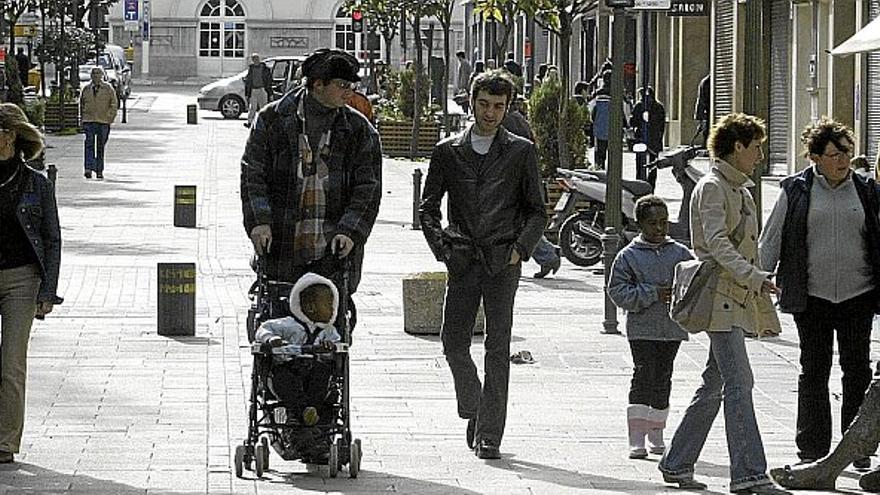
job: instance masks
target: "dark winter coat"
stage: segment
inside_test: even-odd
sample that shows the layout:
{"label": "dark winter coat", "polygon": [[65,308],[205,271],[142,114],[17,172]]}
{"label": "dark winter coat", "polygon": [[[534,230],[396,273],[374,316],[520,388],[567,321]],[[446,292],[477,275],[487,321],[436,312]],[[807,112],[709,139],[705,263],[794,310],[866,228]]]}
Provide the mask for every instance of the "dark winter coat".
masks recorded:
{"label": "dark winter coat", "polygon": [[270,70],[265,63],[261,62],[258,64],[251,64],[248,69],[248,72],[244,80],[245,86],[245,94],[248,99],[250,99],[254,86],[253,82],[256,80],[262,80],[262,88],[266,91],[269,102],[274,99],[273,90],[273,82]]}
{"label": "dark winter coat", "polygon": [[[241,162],[241,194],[245,230],[248,235],[256,225],[271,225],[273,239],[270,253],[267,257],[267,271],[271,278],[294,282],[296,270],[291,253],[293,249],[295,226],[298,220],[300,198],[293,194],[297,184],[297,165],[299,158],[299,135],[303,123],[297,115],[298,102],[306,95],[306,89],[287,93],[283,98],[266,106],[259,114],[251,130]],[[329,169],[326,218],[335,225],[334,233],[347,235],[354,241],[353,262],[349,273],[351,290],[355,289],[359,280],[364,246],[376,219],[382,194],[382,158],[378,133],[363,115],[348,106],[336,110],[327,162]]]}

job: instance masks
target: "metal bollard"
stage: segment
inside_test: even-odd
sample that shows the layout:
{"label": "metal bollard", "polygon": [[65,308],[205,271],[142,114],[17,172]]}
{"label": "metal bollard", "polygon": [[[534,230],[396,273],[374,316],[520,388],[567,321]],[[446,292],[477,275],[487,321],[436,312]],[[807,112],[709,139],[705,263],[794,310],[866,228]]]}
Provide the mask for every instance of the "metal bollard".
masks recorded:
{"label": "metal bollard", "polygon": [[123,97],[122,100],[122,118],[121,123],[126,123],[128,122],[127,115],[127,97]]}
{"label": "metal bollard", "polygon": [[413,200],[412,211],[413,217],[412,226],[412,230],[421,230],[419,214],[419,210],[421,194],[422,170],[417,168],[413,173]]}
{"label": "metal bollard", "polygon": [[50,181],[54,183],[56,182],[58,170],[55,164],[48,164],[47,169],[47,175]]}
{"label": "metal bollard", "polygon": [[187,107],[187,124],[194,125],[198,123],[197,104],[188,104]]}
{"label": "metal bollard", "polygon": [[605,298],[604,310],[605,317],[603,324],[602,334],[621,334],[618,328],[617,313],[617,307],[610,298],[607,293],[608,283],[611,276],[611,267],[616,256],[619,237],[614,227],[607,227],[601,237],[604,255]]}

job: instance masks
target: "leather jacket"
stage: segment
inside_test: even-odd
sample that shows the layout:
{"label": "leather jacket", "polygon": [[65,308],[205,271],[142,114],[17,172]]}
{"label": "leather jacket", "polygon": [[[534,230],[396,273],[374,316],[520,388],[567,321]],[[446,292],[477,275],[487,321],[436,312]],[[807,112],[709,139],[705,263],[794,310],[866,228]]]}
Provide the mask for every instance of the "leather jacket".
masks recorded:
{"label": "leather jacket", "polygon": [[[430,248],[437,259],[446,263],[450,271],[466,267],[475,259],[481,261],[490,275],[498,274],[507,266],[513,249],[517,249],[523,261],[529,257],[543,233],[546,225],[546,216],[535,146],[532,142],[517,136],[500,127],[488,152],[483,158],[473,150],[470,137],[474,124],[461,134],[441,141],[433,151],[419,211],[423,231]],[[442,198],[448,192],[448,228],[442,228],[440,206]]]}

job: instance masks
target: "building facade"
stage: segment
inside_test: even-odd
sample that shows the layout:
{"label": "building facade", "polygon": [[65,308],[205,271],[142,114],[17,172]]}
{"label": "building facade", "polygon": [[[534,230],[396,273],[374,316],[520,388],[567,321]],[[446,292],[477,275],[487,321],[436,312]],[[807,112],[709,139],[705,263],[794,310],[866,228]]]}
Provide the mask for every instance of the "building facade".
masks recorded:
{"label": "building facade", "polygon": [[[364,61],[368,60],[366,35],[352,32],[350,16],[342,9],[343,0],[137,0],[140,16],[136,31],[128,31],[124,17],[124,2],[117,3],[109,15],[111,43],[135,47],[135,74],[165,77],[217,77],[238,73],[246,68],[250,53],[258,53],[265,57],[281,55],[307,55],[319,47],[333,47],[348,50]],[[464,47],[462,23],[463,7],[457,7],[451,42],[452,52]],[[392,42],[392,60],[399,63],[416,53],[409,30],[408,54],[404,57],[400,36]],[[434,55],[442,55],[443,40],[441,31],[434,39]],[[148,28],[144,27],[144,11],[149,11]],[[379,58],[384,54],[384,40],[380,40]],[[432,20],[426,19],[422,26],[427,28]],[[150,45],[144,49],[147,37]]]}

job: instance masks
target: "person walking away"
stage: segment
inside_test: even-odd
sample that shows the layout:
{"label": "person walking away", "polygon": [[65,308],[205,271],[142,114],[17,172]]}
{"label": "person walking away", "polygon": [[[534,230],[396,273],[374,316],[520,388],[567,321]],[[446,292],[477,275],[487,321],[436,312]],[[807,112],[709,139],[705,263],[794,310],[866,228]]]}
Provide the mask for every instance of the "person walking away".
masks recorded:
{"label": "person walking away", "polygon": [[456,80],[456,94],[469,92],[469,84],[472,71],[472,67],[470,63],[466,58],[466,55],[464,51],[456,51],[456,57],[458,61],[458,66]]}
{"label": "person walking away", "polygon": [[631,459],[647,458],[648,451],[644,445],[647,437],[652,455],[665,453],[663,433],[668,416],[673,365],[681,342],[688,340],[688,334],[668,316],[668,308],[675,265],[693,257],[687,247],[668,237],[669,219],[667,204],[659,196],[649,195],[641,198],[635,203],[634,216],[641,233],[618,253],[614,261],[608,286],[608,295],[617,306],[627,311],[626,330],[633,361],[633,370],[627,412],[629,455]]}
{"label": "person walking away", "polygon": [[90,72],[91,82],[82,89],[80,96],[81,115],[85,135],[84,158],[84,177],[89,180],[94,172],[97,179],[103,179],[105,148],[109,136],[111,125],[115,120],[118,108],[118,102],[116,92],[110,84],[104,81],[104,70],[100,67],[93,67]]}
{"label": "person walking away", "polygon": [[[798,378],[798,407],[796,437],[797,455],[802,461],[811,462],[828,455],[831,446],[832,418],[828,384],[833,360],[834,338],[836,332],[842,379],[841,432],[845,431],[855,417],[871,380],[870,347],[873,316],[878,309],[877,290],[880,285],[880,196],[876,182],[851,172],[850,166],[855,140],[851,129],[827,117],[806,127],[801,136],[805,156],[814,164],[804,170],[783,180],[778,197],[760,240],[761,262],[763,269],[777,273],[776,280],[782,292],[779,298],[780,311],[792,314],[798,330],[801,372]],[[856,468],[870,468],[870,458],[866,457],[855,462]]]}
{"label": "person walking away", "polygon": [[31,68],[31,61],[29,56],[25,52],[23,47],[17,47],[15,58],[22,87],[25,88],[29,86],[28,76]]}
{"label": "person walking away", "polygon": [[694,141],[697,135],[702,134],[704,146],[707,146],[710,127],[711,97],[712,86],[711,85],[711,75],[707,75],[700,82],[698,88],[698,94],[695,103],[694,119],[698,124],[697,134],[694,135]]}
{"label": "person walking away", "polygon": [[[526,139],[513,135],[500,124],[514,94],[514,83],[500,70],[478,75],[472,86],[472,104],[476,121],[460,134],[446,139],[436,145],[431,158],[419,212],[425,238],[434,256],[447,265],[448,277],[441,336],[443,351],[453,376],[459,416],[467,420],[466,441],[480,459],[498,459],[505,426],[510,365],[509,354],[514,301],[523,261],[530,256],[545,228],[546,219],[535,145]],[[486,321],[484,383],[480,381],[470,353],[474,322],[481,300],[485,309]],[[441,228],[441,202],[448,193],[448,228]]]}
{"label": "person walking away", "polygon": [[61,256],[61,237],[53,184],[43,175],[27,166],[26,161],[34,159],[42,152],[44,139],[40,132],[30,124],[22,110],[14,104],[2,103],[0,107],[0,206],[0,284],[0,463],[11,463],[20,450],[25,416],[28,341],[34,317],[41,318],[52,312],[54,306],[62,301],[56,294]]}
{"label": "person walking away", "polygon": [[[664,106],[656,99],[653,87],[648,86],[647,88],[639,88],[638,93],[640,98],[634,107],[630,121],[630,126],[635,129],[636,142],[646,143],[648,150],[644,153],[636,153],[636,179],[649,182],[653,189],[656,184],[657,169],[647,170],[649,163],[657,159],[663,148],[663,140],[666,124],[666,111]],[[648,118],[644,119],[646,114]]]}
{"label": "person walking away", "polygon": [[595,143],[594,159],[596,168],[600,170],[604,170],[607,157],[608,143],[610,128],[610,116],[611,94],[610,90],[612,73],[608,71],[602,75],[603,86],[595,92],[591,103],[592,107],[591,115],[591,119],[593,123],[593,132]]}
{"label": "person walking away", "polygon": [[[267,278],[294,284],[304,273],[313,272],[332,280],[341,288],[343,273],[347,271],[350,293],[347,301],[352,329],[356,322],[355,306],[351,297],[359,284],[365,245],[376,219],[382,194],[382,160],[378,133],[364,116],[345,104],[351,96],[353,83],[358,81],[359,62],[351,55],[340,50],[322,48],[315,51],[301,64],[306,84],[264,107],[254,120],[241,162],[241,193],[244,227],[253,244],[256,254],[264,258]],[[341,329],[345,315],[340,314],[336,326]],[[342,269],[342,258],[348,258]]]}
{"label": "person walking away", "polygon": [[259,54],[253,53],[251,56],[251,60],[245,80],[245,94],[248,104],[248,119],[244,126],[249,128],[252,124],[256,113],[269,102],[272,100],[273,91],[271,71],[265,63],[261,61]]}
{"label": "person walking away", "polygon": [[710,321],[706,329],[709,339],[709,357],[702,375],[702,381],[673,436],[670,446],[658,465],[665,482],[677,484],[682,488],[703,489],[706,485],[694,480],[694,468],[719,409],[723,403],[727,445],[730,458],[730,491],[734,493],[780,493],[766,474],[766,459],[752,399],[753,376],[745,344],[745,334],[777,335],[781,326],[768,295],[780,292],[766,272],[757,267],[757,210],[748,188],[753,185],[749,178],[763,157],[762,144],[767,132],[761,119],[736,112],[724,117],[712,128],[708,145],[713,158],[711,169],[696,185],[690,204],[690,224],[693,249],[698,259],[717,262],[718,276]]}

